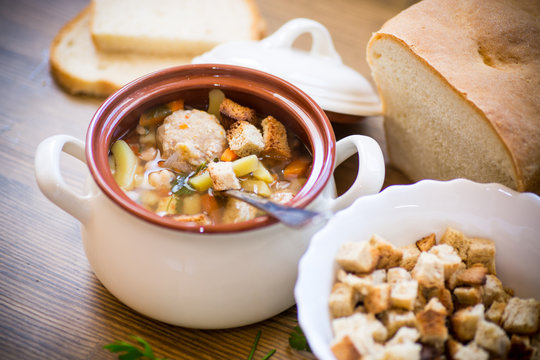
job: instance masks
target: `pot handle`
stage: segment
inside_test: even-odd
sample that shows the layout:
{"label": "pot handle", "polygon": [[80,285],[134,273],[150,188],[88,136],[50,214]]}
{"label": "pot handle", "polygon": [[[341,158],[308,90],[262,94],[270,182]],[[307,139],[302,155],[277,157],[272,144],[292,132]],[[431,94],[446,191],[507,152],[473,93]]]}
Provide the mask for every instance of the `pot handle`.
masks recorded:
{"label": "pot handle", "polygon": [[45,139],[37,147],[35,158],[35,174],[38,185],[41,191],[48,199],[71,215],[78,219],[83,224],[88,217],[90,195],[79,195],[72,190],[63,179],[60,168],[60,156],[63,151],[86,164],[85,149],[84,143],[78,139],[68,135],[56,135]]}
{"label": "pot handle", "polygon": [[336,144],[336,161],[334,166],[334,170],[344,161],[355,153],[358,153],[358,171],[355,181],[345,193],[333,200],[329,207],[333,211],[337,211],[349,206],[360,196],[378,193],[382,187],[385,175],[385,164],[383,154],[379,145],[373,138],[362,135],[352,135],[339,140]]}

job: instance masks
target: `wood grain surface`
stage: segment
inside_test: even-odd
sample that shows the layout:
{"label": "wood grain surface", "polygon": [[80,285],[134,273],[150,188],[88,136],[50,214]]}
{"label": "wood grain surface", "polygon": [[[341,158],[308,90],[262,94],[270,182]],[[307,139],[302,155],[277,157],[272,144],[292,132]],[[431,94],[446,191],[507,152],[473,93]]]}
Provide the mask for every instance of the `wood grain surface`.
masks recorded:
{"label": "wood grain surface", "polygon": [[[310,359],[313,355],[291,349],[288,343],[289,335],[297,324],[296,311],[294,307],[266,321],[245,327],[218,331],[201,331],[166,325],[135,313],[113,297],[94,276],[84,254],[78,222],[46,199],[38,189],[34,176],[34,153],[39,142],[51,135],[68,134],[83,140],[89,121],[102,100],[67,95],[52,81],[48,67],[49,44],[60,27],[87,5],[87,0],[20,0],[11,2],[0,0],[0,281],[0,359],[112,359],[117,357],[102,349],[103,345],[118,340],[129,340],[131,335],[140,335],[149,342],[158,356],[174,359],[246,359],[258,330],[263,332],[254,358],[259,359],[271,349],[277,350],[272,359]],[[389,18],[411,3],[404,0],[256,0],[271,33],[289,19],[300,17],[310,18],[320,22],[328,28],[345,63],[369,78],[369,71],[365,59],[365,46],[369,37]],[[356,133],[371,135],[383,143],[381,118],[368,118],[356,125],[334,125],[337,138]],[[87,172],[82,163],[67,156],[62,158],[62,171],[69,185],[80,189]],[[352,157],[336,171],[336,179],[339,191],[345,190],[355,176],[356,164]],[[398,173],[389,168],[386,184],[406,182]],[[309,39],[300,39],[298,46],[309,46]]]}

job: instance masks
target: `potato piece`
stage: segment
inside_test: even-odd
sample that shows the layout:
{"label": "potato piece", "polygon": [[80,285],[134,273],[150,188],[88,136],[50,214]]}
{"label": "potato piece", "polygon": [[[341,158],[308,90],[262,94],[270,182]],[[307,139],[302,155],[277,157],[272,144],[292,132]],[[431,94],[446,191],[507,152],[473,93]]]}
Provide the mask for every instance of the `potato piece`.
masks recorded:
{"label": "potato piece", "polygon": [[189,179],[189,183],[192,187],[201,192],[208,190],[212,185],[212,180],[208,172],[205,172],[201,174],[193,177]]}
{"label": "potato piece", "polygon": [[238,159],[232,162],[233,169],[235,173],[238,177],[246,175],[256,170],[259,166],[259,161],[256,155],[250,155],[245,157]]}
{"label": "potato piece", "polygon": [[115,163],[115,169],[114,176],[115,180],[119,186],[126,190],[130,189],[133,182],[138,162],[137,158],[127,143],[123,140],[117,140],[111,148]]}
{"label": "potato piece", "polygon": [[253,171],[253,177],[256,179],[264,181],[267,183],[271,183],[275,180],[273,176],[271,174],[264,166],[260,161],[257,169]]}
{"label": "potato piece", "polygon": [[225,94],[219,89],[212,89],[209,93],[209,103],[207,112],[215,116],[216,116],[217,119],[221,121],[220,106],[225,97]]}
{"label": "potato piece", "polygon": [[244,190],[250,192],[254,193],[260,196],[267,197],[271,196],[271,191],[267,183],[261,180],[253,180],[249,179],[251,180],[246,180],[241,182],[241,185]]}
{"label": "potato piece", "polygon": [[193,215],[198,214],[202,212],[201,198],[200,194],[196,193],[191,195],[183,197],[182,200],[182,213],[186,215]]}

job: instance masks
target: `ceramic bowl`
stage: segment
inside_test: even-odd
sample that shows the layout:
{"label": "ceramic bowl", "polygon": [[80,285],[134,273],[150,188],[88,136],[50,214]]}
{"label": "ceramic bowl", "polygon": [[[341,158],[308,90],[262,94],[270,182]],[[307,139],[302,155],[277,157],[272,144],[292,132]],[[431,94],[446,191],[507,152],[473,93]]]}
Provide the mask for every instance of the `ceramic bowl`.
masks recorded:
{"label": "ceramic bowl", "polygon": [[[336,211],[349,205],[359,196],[380,191],[384,177],[384,163],[380,148],[373,139],[363,136],[351,136],[336,143],[331,125],[320,107],[300,90],[279,78],[259,71],[234,66],[216,65],[188,65],[157,72],[130,83],[108,98],[98,110],[89,125],[86,143],[67,135],[59,135],[44,140],[37,149],[35,163],[38,186],[48,198],[80,221],[83,244],[92,269],[106,288],[126,305],[150,317],[173,324],[197,328],[223,328],[244,325],[269,318],[294,304],[293,289],[297,272],[297,262],[307,247],[311,236],[322,226],[315,224],[294,231],[266,216],[235,224],[203,226],[178,222],[159,216],[133,203],[115,182],[107,162],[111,144],[135,126],[141,113],[148,108],[180,97],[197,108],[206,108],[209,90],[220,87],[230,98],[263,114],[273,115],[299,136],[313,154],[313,168],[306,183],[292,202],[293,206],[325,211]],[[60,156],[63,151],[87,163],[90,175],[82,195],[70,188],[60,174]],[[335,166],[354,153],[359,153],[359,177],[346,193],[337,198],[332,174]]]}
{"label": "ceramic bowl", "polygon": [[477,236],[492,239],[496,245],[496,263],[497,275],[503,283],[515,290],[516,296],[540,298],[540,229],[540,197],[529,193],[519,193],[499,184],[481,184],[461,179],[444,182],[425,180],[412,185],[388,187],[379,194],[363,197],[333,218],[322,230],[315,235],[309,248],[300,261],[298,282],[295,288],[299,322],[315,355],[322,360],[335,359],[329,347],[332,337],[328,300],[337,269],[334,257],[338,248],[343,242],[368,240],[372,234],[377,234],[398,246],[409,244],[433,232],[438,240],[448,225],[470,236]]}

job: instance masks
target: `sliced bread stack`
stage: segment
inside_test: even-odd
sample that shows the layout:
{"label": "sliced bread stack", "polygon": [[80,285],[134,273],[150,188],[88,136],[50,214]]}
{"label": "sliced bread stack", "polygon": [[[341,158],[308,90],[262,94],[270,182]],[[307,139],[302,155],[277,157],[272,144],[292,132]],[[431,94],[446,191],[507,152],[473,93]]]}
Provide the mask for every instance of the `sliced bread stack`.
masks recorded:
{"label": "sliced bread stack", "polygon": [[190,63],[192,58],[223,42],[237,40],[257,40],[261,38],[264,30],[264,23],[253,0],[92,0],[91,4],[63,27],[52,42],[50,53],[51,72],[56,81],[67,91],[73,94],[85,94],[95,96],[107,96],[127,83],[141,76],[163,68]]}

